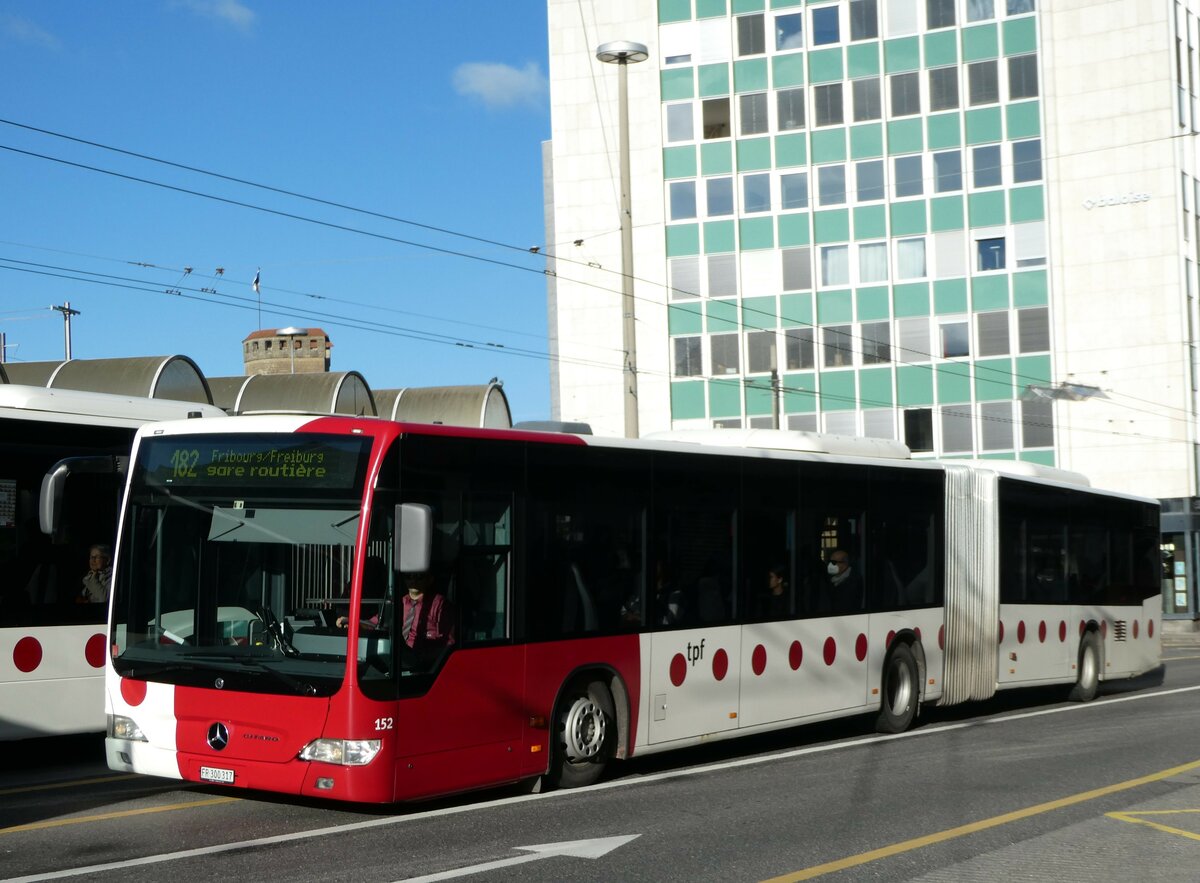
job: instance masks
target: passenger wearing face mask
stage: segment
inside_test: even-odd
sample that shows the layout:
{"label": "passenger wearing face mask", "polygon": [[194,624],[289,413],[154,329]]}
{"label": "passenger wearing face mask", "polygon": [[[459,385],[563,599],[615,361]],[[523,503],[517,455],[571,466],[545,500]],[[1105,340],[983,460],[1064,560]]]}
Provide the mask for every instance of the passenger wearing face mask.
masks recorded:
{"label": "passenger wearing face mask", "polygon": [[847,612],[861,608],[861,580],[855,569],[851,567],[848,553],[840,548],[833,551],[830,557],[827,569],[831,603],[834,612]]}

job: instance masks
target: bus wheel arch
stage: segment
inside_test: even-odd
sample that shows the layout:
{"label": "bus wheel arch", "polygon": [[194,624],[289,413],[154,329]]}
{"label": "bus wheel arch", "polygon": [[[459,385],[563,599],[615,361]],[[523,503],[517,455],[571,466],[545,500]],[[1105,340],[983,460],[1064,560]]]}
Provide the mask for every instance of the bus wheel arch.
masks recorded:
{"label": "bus wheel arch", "polygon": [[1103,670],[1103,643],[1098,629],[1091,623],[1082,636],[1080,641],[1077,659],[1077,679],[1069,694],[1071,700],[1088,702],[1095,698]]}
{"label": "bus wheel arch", "polygon": [[[627,752],[628,703],[624,685],[612,672],[601,669],[576,671],[566,680],[556,699],[550,726],[550,754],[547,782],[551,787],[570,788],[590,785],[599,779],[610,760]],[[617,693],[625,701],[617,702]]]}
{"label": "bus wheel arch", "polygon": [[881,699],[879,712],[876,722],[876,730],[885,733],[900,733],[909,729],[916,718],[921,699],[922,669],[923,654],[918,645],[898,637],[889,649],[883,664],[880,686]]}

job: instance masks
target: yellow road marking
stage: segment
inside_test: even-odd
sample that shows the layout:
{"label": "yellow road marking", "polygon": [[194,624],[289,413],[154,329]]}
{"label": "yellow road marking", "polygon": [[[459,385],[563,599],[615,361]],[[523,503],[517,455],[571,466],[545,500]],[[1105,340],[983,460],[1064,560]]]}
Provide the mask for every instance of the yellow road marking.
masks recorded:
{"label": "yellow road marking", "polygon": [[1060,809],[1165,779],[1200,768],[1200,760],[1145,776],[1084,792],[909,840],[773,878],[765,883],[793,883],[814,878],[947,841],[1055,810]]}
{"label": "yellow road marking", "polygon": [[25,786],[7,789],[0,789],[0,796],[49,790],[119,781],[143,777],[137,774],[125,774],[123,775],[114,775],[31,786]]}
{"label": "yellow road marking", "polygon": [[0,829],[0,835],[59,827],[170,811],[196,808],[232,802],[241,799],[236,797],[218,797],[198,801],[112,812],[93,815],[33,823]]}
{"label": "yellow road marking", "polygon": [[1195,840],[1200,841],[1200,834],[1189,831],[1160,824],[1138,817],[1145,816],[1189,814],[1187,813],[1200,813],[1200,809],[1189,809],[1185,810],[1172,810],[1127,812],[1115,812],[1107,813],[1106,816],[1126,822],[1148,826],[1157,830]]}

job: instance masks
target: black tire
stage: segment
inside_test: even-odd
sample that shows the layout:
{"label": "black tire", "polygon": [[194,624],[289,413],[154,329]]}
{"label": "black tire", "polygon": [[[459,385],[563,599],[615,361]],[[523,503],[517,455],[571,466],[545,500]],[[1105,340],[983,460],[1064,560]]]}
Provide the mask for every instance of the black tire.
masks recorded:
{"label": "black tire", "polygon": [[902,733],[909,729],[916,718],[920,695],[920,686],[917,663],[911,647],[905,643],[896,643],[888,655],[883,667],[881,690],[881,707],[876,722],[876,731],[883,733]]}
{"label": "black tire", "polygon": [[574,788],[590,785],[599,779],[612,756],[616,733],[615,708],[611,693],[604,683],[594,680],[573,682],[562,694],[554,715],[552,734],[552,757],[547,782],[551,787]]}
{"label": "black tire", "polygon": [[1101,646],[1099,637],[1095,631],[1087,631],[1080,642],[1077,671],[1077,680],[1069,695],[1069,699],[1082,702],[1088,702],[1095,698],[1098,691],[1101,661]]}

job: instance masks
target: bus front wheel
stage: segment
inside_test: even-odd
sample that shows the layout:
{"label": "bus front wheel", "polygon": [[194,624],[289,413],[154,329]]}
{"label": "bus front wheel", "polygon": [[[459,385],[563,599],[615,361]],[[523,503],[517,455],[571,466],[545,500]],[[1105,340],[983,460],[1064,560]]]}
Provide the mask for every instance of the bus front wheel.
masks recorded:
{"label": "bus front wheel", "polygon": [[549,783],[555,787],[570,788],[586,786],[598,780],[611,756],[615,733],[615,709],[611,693],[604,683],[594,680],[574,682],[563,692],[554,718],[553,747]]}
{"label": "bus front wheel", "polygon": [[1096,631],[1088,631],[1084,636],[1081,642],[1079,652],[1077,681],[1070,693],[1069,698],[1076,701],[1089,702],[1096,696],[1098,689],[1100,666],[1100,643]]}
{"label": "bus front wheel", "polygon": [[881,692],[882,696],[881,707],[876,723],[876,731],[884,733],[901,733],[909,729],[915,719],[919,701],[919,688],[918,667],[912,650],[908,644],[896,643],[889,654],[883,668]]}

